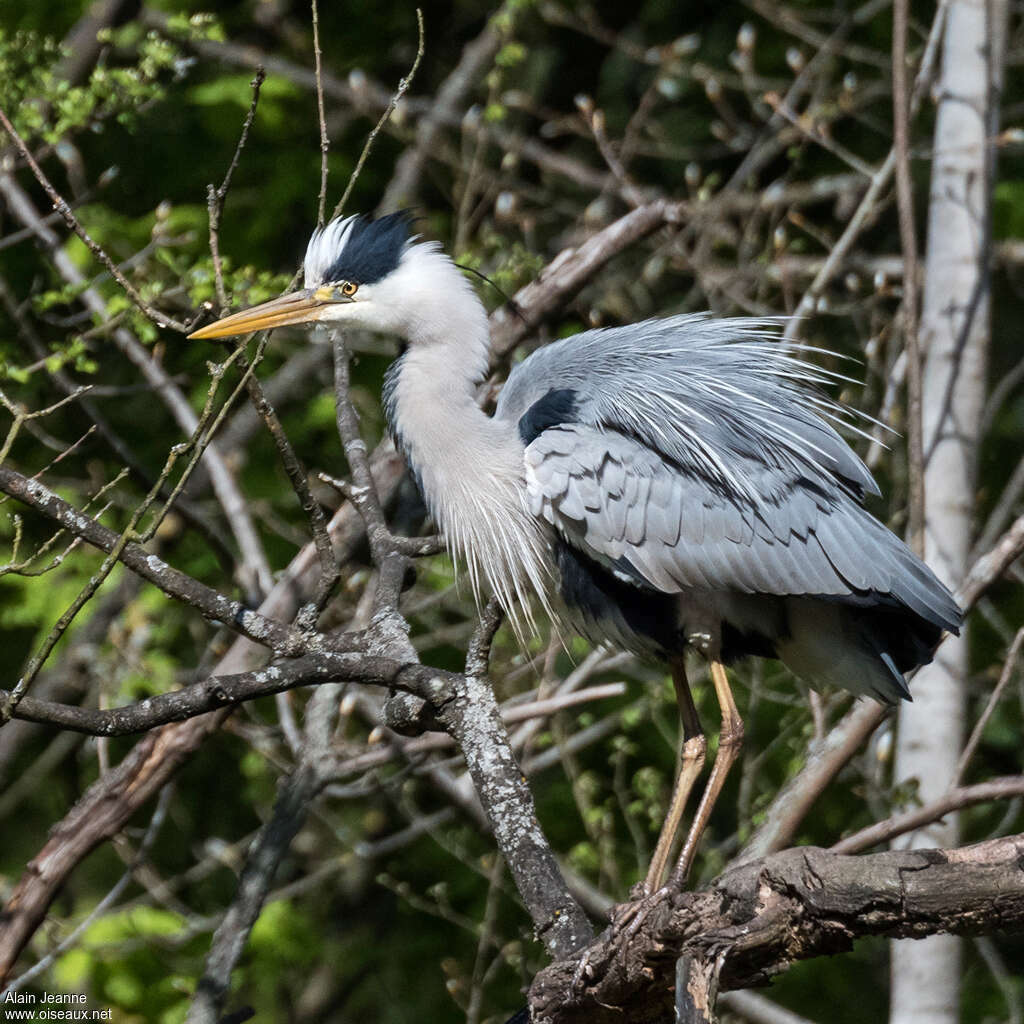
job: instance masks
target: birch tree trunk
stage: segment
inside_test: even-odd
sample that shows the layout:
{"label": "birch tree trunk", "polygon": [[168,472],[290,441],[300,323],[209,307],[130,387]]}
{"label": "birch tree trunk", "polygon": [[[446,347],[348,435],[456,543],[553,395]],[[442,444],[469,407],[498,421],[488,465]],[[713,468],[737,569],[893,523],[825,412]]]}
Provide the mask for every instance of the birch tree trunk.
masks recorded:
{"label": "birch tree trunk", "polygon": [[[971,541],[980,423],[985,394],[989,320],[989,214],[993,155],[988,143],[992,129],[1006,8],[1004,0],[950,0],[947,10],[933,152],[920,342],[924,360],[922,395],[925,496],[925,554],[927,562],[952,589],[963,580]],[[922,803],[939,797],[953,781],[965,733],[966,637],[945,641],[932,665],[920,671],[913,683],[914,702],[901,708],[895,770],[898,781],[916,779]],[[940,935],[923,940],[892,943],[890,1024],[952,1024],[960,1018],[961,939]],[[900,846],[956,846],[960,835],[956,814],[901,841]]]}

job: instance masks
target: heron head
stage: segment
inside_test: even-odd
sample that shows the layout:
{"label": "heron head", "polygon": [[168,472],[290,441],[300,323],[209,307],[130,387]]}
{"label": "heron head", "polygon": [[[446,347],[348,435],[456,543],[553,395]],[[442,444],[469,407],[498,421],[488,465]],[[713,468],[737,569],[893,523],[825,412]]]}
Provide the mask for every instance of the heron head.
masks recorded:
{"label": "heron head", "polygon": [[189,335],[197,339],[225,337],[291,324],[318,324],[346,326],[400,334],[415,342],[423,321],[437,321],[446,302],[457,301],[473,290],[435,242],[420,242],[410,231],[412,217],[405,211],[376,218],[357,215],[335,220],[314,232],[307,247],[304,263],[304,288],[222,319]]}

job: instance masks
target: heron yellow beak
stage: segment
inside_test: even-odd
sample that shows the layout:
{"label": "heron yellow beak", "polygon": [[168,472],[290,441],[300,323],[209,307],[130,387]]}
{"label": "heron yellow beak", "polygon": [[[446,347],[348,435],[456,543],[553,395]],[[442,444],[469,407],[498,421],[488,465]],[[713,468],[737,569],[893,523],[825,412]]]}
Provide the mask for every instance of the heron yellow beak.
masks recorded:
{"label": "heron yellow beak", "polygon": [[330,302],[336,301],[329,287],[290,293],[223,318],[188,335],[189,339],[209,339],[244,334],[290,324],[299,324],[315,322],[321,318]]}

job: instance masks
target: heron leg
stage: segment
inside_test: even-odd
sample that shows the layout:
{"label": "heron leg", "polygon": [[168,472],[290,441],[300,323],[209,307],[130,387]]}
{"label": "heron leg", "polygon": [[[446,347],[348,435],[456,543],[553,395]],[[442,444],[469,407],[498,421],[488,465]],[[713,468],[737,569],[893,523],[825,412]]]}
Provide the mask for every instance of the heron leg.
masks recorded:
{"label": "heron leg", "polygon": [[[648,914],[659,903],[659,890],[689,797],[705,762],[706,744],[687,679],[684,659],[681,655],[671,660],[670,667],[675,690],[681,731],[676,779],[671,802],[640,894],[634,887],[632,902],[620,905],[613,910],[611,924],[615,935],[627,942],[639,930]],[[579,991],[592,970],[589,956],[584,954],[577,966],[572,983],[572,991]]]}
{"label": "heron leg", "polygon": [[[644,920],[660,900],[659,884],[689,795],[704,763],[705,741],[686,678],[682,657],[672,661],[671,666],[683,736],[679,759],[679,773],[669,812],[662,830],[644,886],[643,896],[619,907],[613,912],[612,927],[618,940],[626,944],[642,925]],[[717,755],[708,782],[677,863],[668,880],[668,888],[679,891],[685,883],[697,846],[728,773],[742,746],[744,726],[734,702],[722,663],[713,656],[710,660],[712,679],[722,714],[722,724]],[[573,977],[572,991],[578,991],[592,973],[590,958],[585,954],[580,960]],[[707,650],[707,637],[702,637],[703,649]]]}
{"label": "heron leg", "polygon": [[739,754],[743,742],[744,726],[735,704],[723,665],[717,657],[712,657],[710,663],[711,675],[722,717],[718,749],[709,779],[685,842],[679,859],[669,879],[669,886],[677,890],[682,888],[688,876],[696,850],[729,771]]}
{"label": "heron leg", "polygon": [[676,780],[670,805],[644,883],[644,894],[651,894],[660,887],[685,808],[694,785],[703,768],[706,750],[706,740],[702,731],[687,679],[684,660],[682,656],[672,660],[670,667],[677,700],[681,734]]}

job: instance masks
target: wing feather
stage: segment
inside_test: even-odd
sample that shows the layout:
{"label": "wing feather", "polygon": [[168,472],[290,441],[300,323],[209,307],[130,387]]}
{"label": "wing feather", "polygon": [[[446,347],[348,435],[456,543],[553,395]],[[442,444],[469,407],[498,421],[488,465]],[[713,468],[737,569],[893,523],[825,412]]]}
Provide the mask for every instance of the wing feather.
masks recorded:
{"label": "wing feather", "polygon": [[650,501],[650,477],[638,473],[630,477],[636,483],[631,489],[632,494],[627,522],[626,534],[625,539],[632,546],[642,545],[647,540],[647,511]]}
{"label": "wing feather", "polygon": [[572,477],[572,486],[567,485],[562,497],[557,502],[558,510],[560,514],[578,522],[584,522],[587,512],[581,491],[578,484],[579,477]]}
{"label": "wing feather", "polygon": [[[945,609],[932,574],[844,491],[830,496],[799,473],[733,458],[733,472],[758,481],[759,492],[774,497],[757,505],[723,493],[720,486],[674,463],[636,439],[605,428],[577,422],[543,432],[527,447],[526,462],[530,506],[567,539],[607,565],[627,564],[647,585],[662,592],[727,591],[752,594],[846,596],[871,593],[891,594],[919,614],[934,620]],[[571,474],[561,470],[570,456],[574,468]]]}
{"label": "wing feather", "polygon": [[666,481],[652,480],[651,491],[651,497],[646,511],[647,519],[647,529],[646,538],[653,544],[659,544],[670,547],[674,546],[679,540],[681,524],[687,518],[666,505],[656,503],[655,496],[659,489],[659,483],[664,485],[664,490],[669,491]]}
{"label": "wing feather", "polygon": [[581,551],[617,571],[632,571],[655,589],[671,593],[690,589],[778,595],[814,595],[870,604],[889,598],[938,626],[955,630],[961,617],[949,592],[905,546],[860,506],[864,494],[878,492],[870,473],[830,424],[841,420],[845,410],[815,389],[835,376],[794,357],[792,350],[767,340],[768,324],[677,316],[622,328],[586,332],[538,350],[514,370],[499,399],[496,415],[520,427],[530,408],[556,390],[563,398],[549,424],[532,422],[524,462],[530,509]]}

